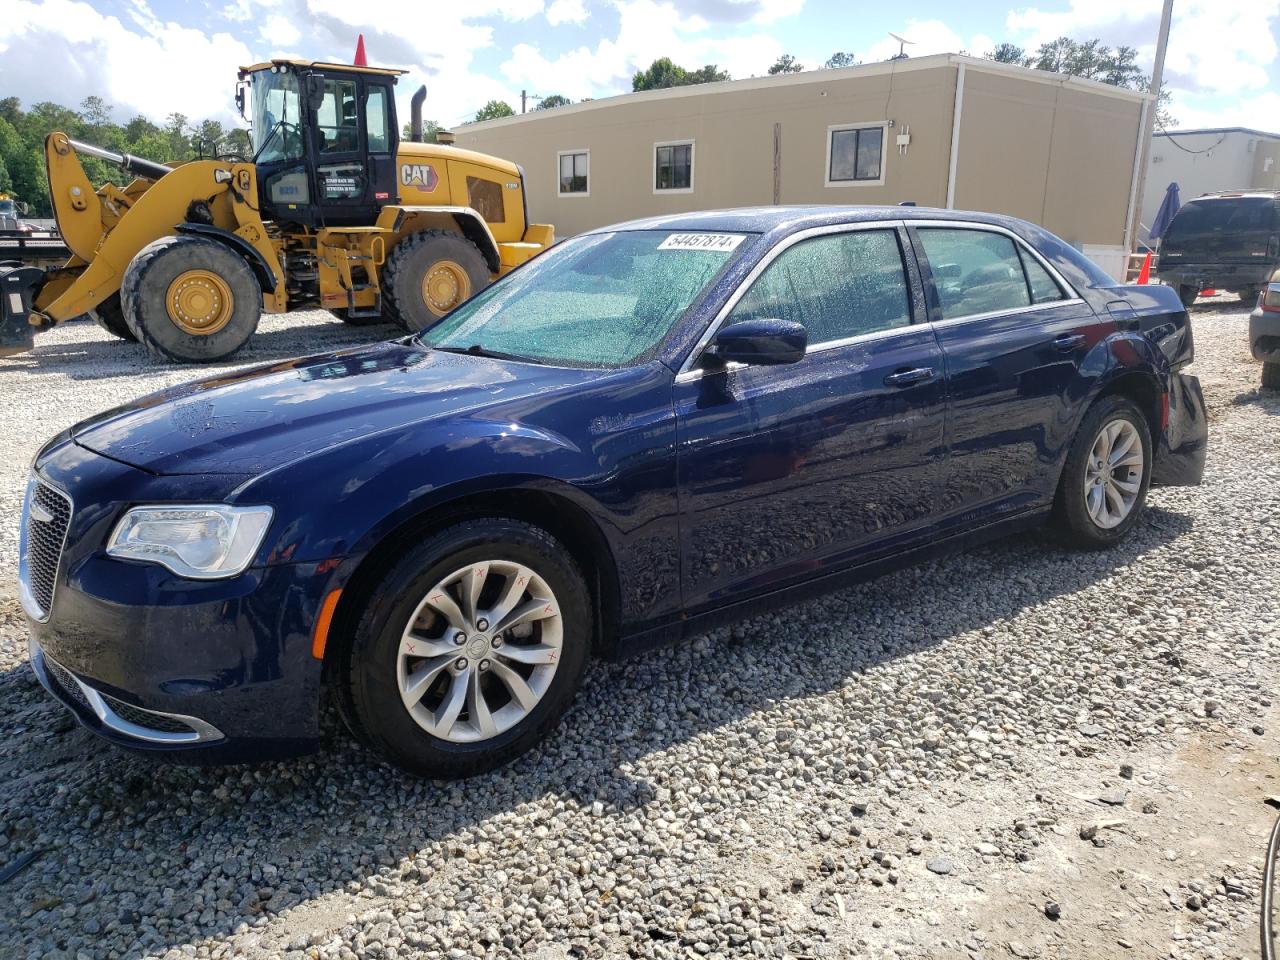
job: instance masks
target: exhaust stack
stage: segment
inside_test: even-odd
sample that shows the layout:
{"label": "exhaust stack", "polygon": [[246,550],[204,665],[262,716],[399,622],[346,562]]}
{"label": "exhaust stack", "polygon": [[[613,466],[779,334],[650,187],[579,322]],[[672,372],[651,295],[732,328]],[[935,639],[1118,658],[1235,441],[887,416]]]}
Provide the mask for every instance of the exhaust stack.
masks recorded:
{"label": "exhaust stack", "polygon": [[427,87],[423,84],[413,95],[411,102],[411,140],[415,142],[423,142],[422,107],[427,94]]}

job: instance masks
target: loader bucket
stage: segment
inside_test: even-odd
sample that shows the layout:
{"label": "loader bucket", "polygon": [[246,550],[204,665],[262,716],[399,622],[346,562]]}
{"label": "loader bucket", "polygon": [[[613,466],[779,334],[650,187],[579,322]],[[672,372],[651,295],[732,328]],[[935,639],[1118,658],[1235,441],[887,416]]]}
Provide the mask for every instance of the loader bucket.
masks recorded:
{"label": "loader bucket", "polygon": [[0,261],[0,356],[6,356],[27,351],[32,348],[34,328],[29,322],[32,301],[36,290],[45,276],[45,271],[38,267],[24,265],[19,261]]}

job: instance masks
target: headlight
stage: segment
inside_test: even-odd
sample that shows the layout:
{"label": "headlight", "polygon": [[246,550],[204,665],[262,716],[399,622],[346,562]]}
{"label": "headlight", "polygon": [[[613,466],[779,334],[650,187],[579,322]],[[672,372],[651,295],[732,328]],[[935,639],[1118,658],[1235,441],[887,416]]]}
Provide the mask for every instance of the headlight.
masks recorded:
{"label": "headlight", "polygon": [[270,506],[239,507],[214,505],[148,506],[133,508],[121,519],[108,541],[107,552],[111,556],[157,563],[181,576],[198,579],[214,579],[234,576],[242,572],[254,558],[274,513]]}

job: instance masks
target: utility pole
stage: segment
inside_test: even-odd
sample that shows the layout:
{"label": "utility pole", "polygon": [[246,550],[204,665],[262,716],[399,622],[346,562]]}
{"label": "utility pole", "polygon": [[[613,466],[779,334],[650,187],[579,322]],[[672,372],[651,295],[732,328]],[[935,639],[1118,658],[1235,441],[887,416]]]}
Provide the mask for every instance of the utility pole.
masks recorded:
{"label": "utility pole", "polygon": [[522,89],[521,94],[521,114],[524,114],[526,111],[526,102],[527,94],[526,90]]}
{"label": "utility pole", "polygon": [[1173,0],[1164,0],[1151,81],[1149,91],[1156,99],[1148,104],[1143,128],[1140,134],[1139,152],[1140,160],[1138,167],[1129,234],[1130,253],[1137,249],[1144,192],[1156,114],[1159,108],[1159,98],[1162,86],[1164,65],[1170,29]]}

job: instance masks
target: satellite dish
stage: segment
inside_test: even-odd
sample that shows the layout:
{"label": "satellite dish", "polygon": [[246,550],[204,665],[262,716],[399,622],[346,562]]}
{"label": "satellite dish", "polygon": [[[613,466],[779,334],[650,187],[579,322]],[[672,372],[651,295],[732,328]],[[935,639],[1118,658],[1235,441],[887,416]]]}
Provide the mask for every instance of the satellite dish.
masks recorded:
{"label": "satellite dish", "polygon": [[889,36],[898,41],[900,45],[899,53],[890,58],[890,60],[896,60],[907,59],[908,55],[905,52],[905,45],[914,45],[914,42],[906,39],[894,33],[889,32]]}

